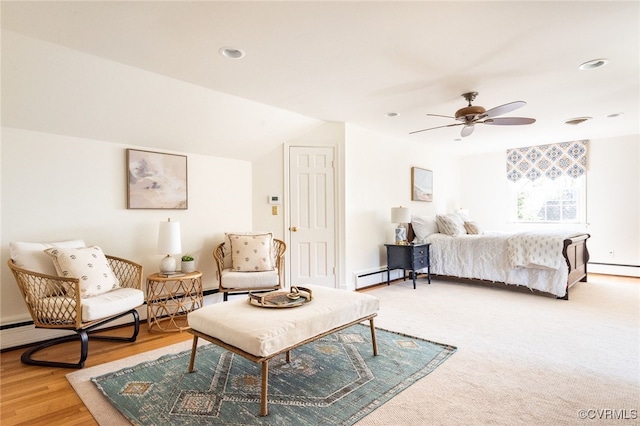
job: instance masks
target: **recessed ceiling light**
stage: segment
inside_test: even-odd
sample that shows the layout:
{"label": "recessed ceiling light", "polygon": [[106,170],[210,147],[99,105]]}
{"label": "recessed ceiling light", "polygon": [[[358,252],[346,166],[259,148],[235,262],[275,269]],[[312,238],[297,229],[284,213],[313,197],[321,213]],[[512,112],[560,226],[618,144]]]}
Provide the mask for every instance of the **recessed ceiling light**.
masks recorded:
{"label": "recessed ceiling light", "polygon": [[385,113],[386,118],[387,117],[391,117],[390,118],[399,116],[400,114],[396,112],[389,112]]}
{"label": "recessed ceiling light", "polygon": [[613,113],[606,116],[608,118],[613,118],[618,117],[624,114],[625,113],[619,112],[621,113]]}
{"label": "recessed ceiling light", "polygon": [[609,60],[605,58],[599,58],[601,59],[596,59],[588,61],[580,65],[579,68],[581,70],[589,70],[599,68],[604,66],[608,64]]}
{"label": "recessed ceiling light", "polygon": [[244,57],[245,56],[245,52],[243,50],[231,47],[223,47],[218,50],[218,51],[220,55],[230,59],[239,59]]}
{"label": "recessed ceiling light", "polygon": [[572,125],[578,125],[583,123],[593,118],[591,117],[577,117],[565,121],[565,124]]}

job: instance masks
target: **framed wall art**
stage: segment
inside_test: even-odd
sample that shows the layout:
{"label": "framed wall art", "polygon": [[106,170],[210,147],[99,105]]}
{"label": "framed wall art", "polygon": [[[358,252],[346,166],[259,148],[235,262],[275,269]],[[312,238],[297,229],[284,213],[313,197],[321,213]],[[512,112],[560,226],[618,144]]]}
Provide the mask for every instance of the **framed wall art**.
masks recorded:
{"label": "framed wall art", "polygon": [[188,209],[187,183],[187,157],[183,155],[167,154],[165,153],[126,149],[127,176],[127,209]]}
{"label": "framed wall art", "polygon": [[433,171],[416,167],[412,167],[411,179],[412,191],[412,201],[420,201],[433,202]]}

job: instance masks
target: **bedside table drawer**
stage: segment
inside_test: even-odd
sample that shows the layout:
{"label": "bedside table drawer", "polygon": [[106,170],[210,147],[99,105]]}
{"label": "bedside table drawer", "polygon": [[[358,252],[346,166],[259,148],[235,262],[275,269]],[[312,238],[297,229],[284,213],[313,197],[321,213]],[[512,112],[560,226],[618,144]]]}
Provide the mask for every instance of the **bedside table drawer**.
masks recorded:
{"label": "bedside table drawer", "polygon": [[424,246],[426,247],[422,247],[416,248],[412,251],[413,257],[416,260],[421,257],[426,257],[428,254],[428,247]]}
{"label": "bedside table drawer", "polygon": [[415,269],[421,269],[425,268],[429,265],[428,258],[427,256],[423,256],[421,257],[414,257],[414,265]]}

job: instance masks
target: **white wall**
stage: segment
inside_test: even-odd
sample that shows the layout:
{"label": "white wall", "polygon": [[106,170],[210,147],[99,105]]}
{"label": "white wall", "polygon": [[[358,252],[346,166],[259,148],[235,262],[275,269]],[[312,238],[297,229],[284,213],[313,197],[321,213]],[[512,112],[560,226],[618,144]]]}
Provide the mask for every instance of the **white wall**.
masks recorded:
{"label": "white wall", "polygon": [[[589,141],[589,152],[587,178],[587,223],[573,227],[588,232],[591,236],[588,246],[593,264],[588,269],[593,272],[611,273],[640,276],[640,234],[640,135],[622,137]],[[505,151],[491,153],[464,157],[461,161],[461,202],[464,207],[469,209],[471,218],[477,221],[485,230],[508,231],[516,231],[525,229],[531,225],[509,223],[508,210]],[[594,264],[633,265],[637,267],[612,267]],[[614,251],[614,256],[609,255],[609,251]]]}
{"label": "white wall", "polygon": [[[156,253],[158,223],[170,217],[181,224],[182,250],[196,255],[198,268],[203,272],[204,289],[217,288],[215,265],[211,254],[215,245],[223,240],[224,232],[230,229],[250,229],[252,225],[252,175],[250,162],[186,153],[188,160],[188,210],[126,210],[126,177],[125,148],[141,148],[135,146],[40,133],[16,129],[2,128],[2,160],[1,261],[3,265],[7,263],[9,241],[46,242],[80,238],[88,244],[101,246],[106,253],[130,259],[142,264],[147,275],[157,271],[157,266],[162,256]],[[30,319],[10,270],[3,266],[0,285],[1,319],[3,325]]]}
{"label": "white wall", "polygon": [[[386,252],[384,244],[394,242],[394,231],[396,224],[390,222],[390,211],[392,207],[402,206],[409,207],[413,215],[432,215],[450,212],[460,208],[460,198],[459,183],[460,173],[457,157],[439,153],[423,143],[412,143],[372,132],[352,125],[347,125],[347,135],[345,147],[345,206],[347,287],[353,286],[355,273],[376,269],[386,265]],[[413,166],[432,170],[434,174],[434,202],[411,201],[411,170]]]}

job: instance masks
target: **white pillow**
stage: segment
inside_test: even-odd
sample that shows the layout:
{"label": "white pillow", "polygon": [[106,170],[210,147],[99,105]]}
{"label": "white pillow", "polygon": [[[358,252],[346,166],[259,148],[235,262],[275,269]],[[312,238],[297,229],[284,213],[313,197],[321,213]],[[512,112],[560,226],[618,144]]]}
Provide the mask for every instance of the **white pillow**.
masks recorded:
{"label": "white pillow", "polygon": [[462,218],[456,214],[449,214],[447,215],[437,215],[436,219],[438,227],[440,233],[452,236],[456,236],[466,234],[466,230]]}
{"label": "white pillow", "polygon": [[274,270],[272,258],[272,242],[273,236],[270,232],[265,234],[228,234],[229,240],[231,245],[232,269],[239,272],[257,272]]}
{"label": "white pillow", "polygon": [[411,222],[415,235],[416,240],[419,242],[423,242],[427,237],[431,235],[439,232],[437,222],[435,216],[412,216]]}
{"label": "white pillow", "polygon": [[116,288],[119,288],[119,283],[117,278],[113,272],[101,248],[97,246],[77,248],[61,248],[57,247],[46,249],[45,253],[51,257],[59,277],[65,277],[80,278],[80,289],[82,298],[95,296],[106,293]]}
{"label": "white pillow", "polygon": [[87,246],[83,240],[70,240],[61,242],[43,243],[13,242],[9,242],[10,256],[16,266],[33,272],[55,276],[57,272],[51,258],[44,253],[44,250],[55,247],[68,248],[77,248]]}

